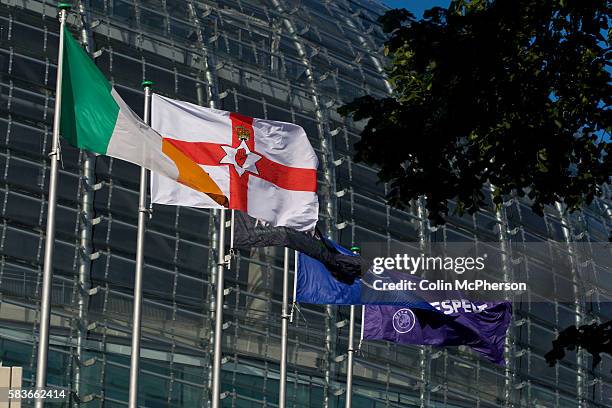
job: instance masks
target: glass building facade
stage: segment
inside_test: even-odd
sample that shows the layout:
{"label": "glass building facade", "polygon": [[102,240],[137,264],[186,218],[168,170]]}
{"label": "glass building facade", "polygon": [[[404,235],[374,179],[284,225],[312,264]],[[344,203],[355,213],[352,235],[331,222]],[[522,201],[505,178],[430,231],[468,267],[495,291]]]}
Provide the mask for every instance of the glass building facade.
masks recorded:
{"label": "glass building facade", "polygon": [[[496,210],[491,204],[474,216],[450,217],[445,227],[431,227],[419,202],[405,212],[384,204],[386,185],[378,183],[375,170],[351,160],[351,150],[363,125],[337,115],[336,108],[360,95],[385,96],[390,89],[384,79],[382,48],[384,36],[375,19],[385,10],[377,1],[360,0],[85,0],[75,6],[67,21],[73,34],[89,47],[99,67],[135,112],[142,114],[142,79],[153,80],[156,92],[174,98],[257,117],[298,123],[306,130],[320,158],[320,223],[327,233],[343,243],[411,241],[539,243],[563,249],[572,241],[601,242],[610,238],[612,211],[609,191],[580,213],[567,214],[559,207],[548,207],[543,218],[532,213],[527,202],[512,199]],[[139,167],[106,157],[94,158],[63,143],[60,176],[48,383],[73,390],[75,397],[64,406],[120,407],[127,405]],[[595,369],[588,353],[573,353],[552,369],[543,358],[558,330],[572,325],[612,319],[612,271],[596,262],[575,263],[584,278],[571,303],[548,298],[536,304],[516,303],[506,351],[507,367],[494,366],[463,347],[438,349],[368,341],[356,357],[353,407],[603,407],[612,405],[612,359],[606,355]],[[5,366],[23,366],[26,387],[34,382],[49,163],[47,155],[51,138],[59,26],[54,2],[31,0],[1,0],[0,11],[0,361]],[[211,355],[211,308],[217,215],[207,210],[154,205],[146,236],[140,402],[145,407],[204,407],[208,405]],[[270,249],[240,255],[226,277],[223,344],[223,407],[275,407],[278,400],[282,250]],[[289,329],[288,407],[335,407],[344,405],[348,309],[302,305]],[[547,274],[550,284],[560,288],[573,285],[546,263],[530,263],[530,272]]]}

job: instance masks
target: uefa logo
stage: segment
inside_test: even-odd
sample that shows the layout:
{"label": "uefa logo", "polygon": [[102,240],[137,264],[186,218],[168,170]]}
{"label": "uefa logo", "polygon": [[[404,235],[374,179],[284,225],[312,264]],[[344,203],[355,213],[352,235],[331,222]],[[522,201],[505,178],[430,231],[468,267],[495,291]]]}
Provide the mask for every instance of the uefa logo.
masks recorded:
{"label": "uefa logo", "polygon": [[414,313],[409,309],[404,308],[397,311],[394,315],[392,320],[395,331],[399,333],[406,333],[412,330],[415,324],[416,320]]}

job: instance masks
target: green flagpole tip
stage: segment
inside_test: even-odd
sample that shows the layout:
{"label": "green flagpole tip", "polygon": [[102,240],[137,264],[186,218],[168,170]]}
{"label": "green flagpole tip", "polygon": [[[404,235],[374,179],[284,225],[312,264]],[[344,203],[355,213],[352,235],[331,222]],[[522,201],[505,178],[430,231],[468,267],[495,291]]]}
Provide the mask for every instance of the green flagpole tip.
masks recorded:
{"label": "green flagpole tip", "polygon": [[144,88],[148,87],[152,87],[154,84],[153,82],[148,80],[144,80],[142,83],[142,87]]}
{"label": "green flagpole tip", "polygon": [[67,10],[71,9],[71,4],[61,2],[63,3],[58,3],[57,8],[61,10]]}

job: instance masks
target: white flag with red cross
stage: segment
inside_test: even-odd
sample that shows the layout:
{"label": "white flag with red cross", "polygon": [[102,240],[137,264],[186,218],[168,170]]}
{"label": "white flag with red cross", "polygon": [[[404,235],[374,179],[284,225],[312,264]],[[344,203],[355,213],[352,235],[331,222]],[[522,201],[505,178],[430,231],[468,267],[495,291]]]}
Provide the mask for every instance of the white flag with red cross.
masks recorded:
{"label": "white flag with red cross", "polygon": [[[197,163],[207,172],[229,199],[229,208],[243,211],[255,218],[268,222],[274,226],[286,226],[301,230],[313,229],[318,219],[317,176],[318,159],[302,127],[290,123],[259,119],[225,111],[207,108],[154,94],[152,100],[151,120],[152,126],[164,139]],[[208,208],[223,208],[205,194],[187,187],[157,173],[151,173],[151,194],[153,203]]]}

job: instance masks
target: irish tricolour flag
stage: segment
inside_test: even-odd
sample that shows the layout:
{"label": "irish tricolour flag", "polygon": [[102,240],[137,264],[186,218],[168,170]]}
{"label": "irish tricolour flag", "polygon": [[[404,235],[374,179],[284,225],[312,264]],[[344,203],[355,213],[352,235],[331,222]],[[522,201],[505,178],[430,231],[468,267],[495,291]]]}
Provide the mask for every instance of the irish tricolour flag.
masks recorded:
{"label": "irish tricolour flag", "polygon": [[205,194],[220,205],[227,206],[228,199],[218,186],[202,168],[174,144],[169,143],[142,121],[125,103],[66,28],[63,33],[65,44],[63,60],[61,121],[60,134],[74,146],[100,154],[128,161],[163,175],[193,189]]}

